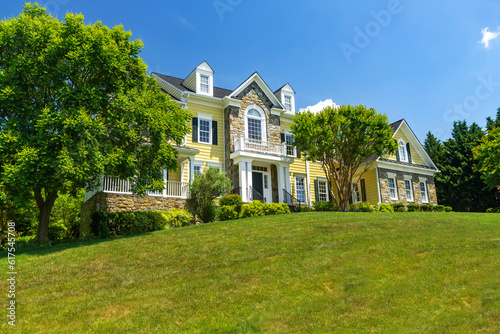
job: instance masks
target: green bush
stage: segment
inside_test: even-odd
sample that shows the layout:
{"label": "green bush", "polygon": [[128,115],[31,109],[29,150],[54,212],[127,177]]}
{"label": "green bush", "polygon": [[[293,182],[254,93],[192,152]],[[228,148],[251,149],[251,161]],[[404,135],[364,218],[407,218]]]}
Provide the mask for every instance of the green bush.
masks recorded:
{"label": "green bush", "polygon": [[232,194],[230,195],[226,195],[220,198],[219,200],[219,204],[221,207],[224,206],[235,206],[234,210],[235,209],[237,213],[240,213],[242,208],[243,203],[242,198],[240,195],[236,194]]}
{"label": "green bush", "polygon": [[315,211],[339,211],[339,209],[337,205],[336,205],[334,201],[329,201],[327,202],[314,202],[313,207]]}
{"label": "green bush", "polygon": [[290,211],[289,206],[285,203],[264,203],[263,205],[263,209],[264,215],[268,215],[285,214],[290,213]]}
{"label": "green bush", "polygon": [[421,211],[426,212],[433,212],[434,210],[434,205],[430,204],[424,204],[420,206]]}
{"label": "green bush", "polygon": [[406,209],[405,204],[401,203],[397,203],[393,204],[390,204],[393,206],[394,212],[406,212]]}
{"label": "green bush", "polygon": [[310,208],[306,205],[307,206],[301,206],[300,208],[300,212],[312,212],[312,209]]}
{"label": "green bush", "polygon": [[64,224],[60,223],[52,223],[51,225],[50,223],[48,230],[49,240],[60,240],[66,238],[68,234],[68,230],[66,226]]}
{"label": "green bush", "polygon": [[385,203],[381,203],[379,204],[378,205],[378,212],[394,212],[394,209],[392,205]]}
{"label": "green bush", "polygon": [[37,241],[36,236],[32,235],[30,236],[22,236],[16,237],[15,243],[17,248],[18,247],[21,248],[33,246],[37,244]]}
{"label": "green bush", "polygon": [[367,202],[365,203],[360,203],[356,205],[351,204],[349,207],[349,211],[360,212],[376,212],[378,211],[378,207],[369,204],[371,203]]}
{"label": "green bush", "polygon": [[435,206],[434,207],[434,212],[444,212],[445,210],[445,209],[444,205],[437,205]]}
{"label": "green bush", "polygon": [[254,217],[259,216],[264,216],[263,205],[260,201],[256,200],[248,204],[243,204],[242,209],[240,214],[240,218]]}
{"label": "green bush", "polygon": [[274,205],[278,207],[278,211],[277,214],[289,214],[291,213],[288,204],[284,203],[274,203]]}
{"label": "green bush", "polygon": [[161,213],[153,211],[143,211],[127,212],[109,213],[98,211],[92,214],[91,232],[100,238],[104,238],[125,235],[130,235],[163,229],[167,225],[165,217]]}
{"label": "green bush", "polygon": [[236,209],[236,205],[224,205],[220,207],[219,206],[216,216],[216,220],[221,221],[231,220],[239,218],[239,214]]}
{"label": "green bush", "polygon": [[496,208],[489,208],[485,211],[488,213],[500,213],[500,207]]}
{"label": "green bush", "polygon": [[165,218],[166,222],[166,226],[173,227],[171,228],[177,227],[181,227],[191,225],[194,223],[194,218],[192,214],[187,210],[183,210],[174,208],[174,209],[167,211],[160,212],[163,217]]}
{"label": "green bush", "polygon": [[421,209],[419,205],[417,204],[408,204],[407,207],[407,211],[410,212],[417,212],[421,211]]}
{"label": "green bush", "polygon": [[[445,212],[452,212],[453,210],[451,206],[445,206],[444,208]],[[499,207],[497,212],[500,212],[500,208]]]}

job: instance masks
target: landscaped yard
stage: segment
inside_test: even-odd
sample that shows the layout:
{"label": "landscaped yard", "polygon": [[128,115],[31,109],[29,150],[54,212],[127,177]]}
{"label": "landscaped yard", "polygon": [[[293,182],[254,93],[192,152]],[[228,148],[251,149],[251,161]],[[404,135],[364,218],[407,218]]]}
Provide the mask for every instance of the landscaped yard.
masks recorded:
{"label": "landscaped yard", "polygon": [[[78,333],[83,332],[144,333],[160,332],[173,333],[496,333],[500,331],[500,214],[422,213],[306,213],[252,218],[173,229],[133,237],[21,251],[17,253],[17,332],[22,333]],[[6,315],[8,283],[3,279],[0,284],[4,302],[2,309]],[[8,270],[6,254],[2,252],[0,266],[6,278]],[[12,332],[4,314],[0,332]]]}

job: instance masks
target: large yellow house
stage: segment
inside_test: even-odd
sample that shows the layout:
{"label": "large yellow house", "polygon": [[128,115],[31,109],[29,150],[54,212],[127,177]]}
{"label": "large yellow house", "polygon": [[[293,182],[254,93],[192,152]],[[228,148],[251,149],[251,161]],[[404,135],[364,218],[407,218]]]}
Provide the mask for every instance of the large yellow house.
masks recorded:
{"label": "large yellow house", "polygon": [[[87,193],[85,206],[89,212],[96,210],[120,211],[127,210],[163,210],[175,207],[185,207],[189,184],[195,174],[209,167],[215,167],[227,173],[245,203],[256,199],[267,202],[299,203],[310,206],[316,201],[330,201],[327,180],[320,163],[305,161],[291,144],[293,136],[289,127],[296,112],[294,89],[287,83],[273,91],[256,71],[232,91],[214,86],[214,72],[207,62],[203,62],[184,78],[179,78],[152,72],[162,90],[183,107],[193,111],[192,129],[182,146],[178,146],[178,171],[165,173],[165,190],[161,193],[152,193],[145,197],[137,197],[132,195],[127,181],[108,176],[103,177],[102,188],[96,193]],[[438,170],[404,119],[391,124],[399,147],[397,154],[371,158],[367,163],[371,165],[365,173],[354,177],[352,203],[421,203],[437,204],[433,177]]]}

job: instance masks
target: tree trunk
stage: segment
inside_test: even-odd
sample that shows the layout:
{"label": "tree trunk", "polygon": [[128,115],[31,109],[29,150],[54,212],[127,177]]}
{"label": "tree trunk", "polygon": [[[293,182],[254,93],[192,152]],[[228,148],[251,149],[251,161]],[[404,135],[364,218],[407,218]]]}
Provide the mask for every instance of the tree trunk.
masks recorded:
{"label": "tree trunk", "polygon": [[37,235],[38,242],[41,244],[48,240],[48,232],[50,216],[54,203],[58,196],[57,191],[45,191],[45,199],[43,198],[41,189],[36,186],[34,188],[35,199],[39,210],[39,223]]}

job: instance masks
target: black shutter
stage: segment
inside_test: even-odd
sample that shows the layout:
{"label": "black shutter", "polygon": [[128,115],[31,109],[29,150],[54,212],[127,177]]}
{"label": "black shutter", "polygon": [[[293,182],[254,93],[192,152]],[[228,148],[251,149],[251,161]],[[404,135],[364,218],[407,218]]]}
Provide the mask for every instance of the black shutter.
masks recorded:
{"label": "black shutter", "polygon": [[408,158],[408,161],[411,165],[412,161],[411,154],[410,145],[411,144],[407,143],[406,146]]}
{"label": "black shutter", "polygon": [[212,121],[212,145],[218,145],[217,127],[217,121]]}
{"label": "black shutter", "polygon": [[281,133],[281,143],[284,143],[285,141],[285,134],[283,133]]}
{"label": "black shutter", "polygon": [[318,180],[314,180],[315,197],[315,201],[318,202],[319,202],[319,187]]}
{"label": "black shutter", "polygon": [[365,181],[363,178],[360,182],[361,189],[362,201],[362,202],[366,202],[367,201],[366,194]]}
{"label": "black shutter", "polygon": [[192,119],[192,142],[197,143],[198,141],[198,118],[194,117]]}
{"label": "black shutter", "polygon": [[297,146],[295,147],[296,149],[297,158],[300,158],[301,157],[301,153],[298,147]]}

